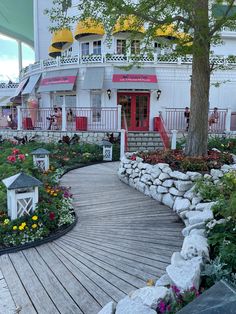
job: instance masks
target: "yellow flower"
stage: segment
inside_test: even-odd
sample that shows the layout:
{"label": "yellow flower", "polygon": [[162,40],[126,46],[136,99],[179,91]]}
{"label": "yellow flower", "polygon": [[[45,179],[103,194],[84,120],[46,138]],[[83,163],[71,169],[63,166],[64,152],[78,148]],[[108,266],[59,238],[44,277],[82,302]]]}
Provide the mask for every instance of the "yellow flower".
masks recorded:
{"label": "yellow flower", "polygon": [[37,228],[37,224],[33,224],[32,227],[33,229]]}
{"label": "yellow flower", "polygon": [[32,220],[36,221],[37,219],[38,221],[38,216],[34,215],[32,218]]}
{"label": "yellow flower", "polygon": [[57,193],[53,193],[53,196],[57,196]]}
{"label": "yellow flower", "polygon": [[19,230],[24,230],[24,228],[21,224],[19,227]]}
{"label": "yellow flower", "polygon": [[9,219],[5,219],[4,222],[4,224],[9,224],[10,220]]}
{"label": "yellow flower", "polygon": [[12,230],[13,228],[13,230],[17,230],[18,227],[17,226],[13,226]]}

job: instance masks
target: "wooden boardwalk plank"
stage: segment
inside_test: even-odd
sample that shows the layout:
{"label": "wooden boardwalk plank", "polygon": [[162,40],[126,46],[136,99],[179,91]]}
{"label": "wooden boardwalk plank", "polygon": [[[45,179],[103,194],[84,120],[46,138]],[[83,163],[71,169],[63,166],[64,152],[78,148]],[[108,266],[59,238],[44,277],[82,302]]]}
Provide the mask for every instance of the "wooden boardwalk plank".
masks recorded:
{"label": "wooden boardwalk plank", "polygon": [[60,182],[64,185],[71,186],[71,190],[74,195],[74,206],[78,216],[78,222],[72,231],[52,243],[13,254],[4,255],[0,257],[0,266],[9,289],[16,305],[22,307],[21,314],[52,314],[56,313],[67,314],[96,314],[109,300],[117,302],[128,293],[144,285],[148,279],[156,279],[162,275],[170,261],[172,253],[180,249],[183,239],[181,232],[183,226],[172,210],[163,205],[120,182],[116,174],[118,163],[105,163],[76,169],[66,174]]}

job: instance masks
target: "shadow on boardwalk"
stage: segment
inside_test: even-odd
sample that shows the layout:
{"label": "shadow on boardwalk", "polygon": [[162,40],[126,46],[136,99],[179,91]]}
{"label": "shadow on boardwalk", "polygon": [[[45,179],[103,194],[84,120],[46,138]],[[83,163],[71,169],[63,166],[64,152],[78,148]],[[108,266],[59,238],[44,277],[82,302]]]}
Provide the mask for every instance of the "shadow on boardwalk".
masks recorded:
{"label": "shadow on boardwalk", "polygon": [[71,186],[76,210],[78,214],[78,223],[72,231],[54,242],[13,254],[7,254],[0,257],[0,267],[7,283],[16,306],[22,308],[21,313],[29,314],[33,313],[52,314],[56,313],[95,314],[110,300],[118,301],[130,292],[145,285],[147,279],[156,279],[163,274],[173,252],[179,250],[182,244],[182,238],[181,234],[182,224],[169,208],[142,194],[119,181],[116,174],[117,163],[106,163],[87,167],[71,171],[62,178],[62,184]]}

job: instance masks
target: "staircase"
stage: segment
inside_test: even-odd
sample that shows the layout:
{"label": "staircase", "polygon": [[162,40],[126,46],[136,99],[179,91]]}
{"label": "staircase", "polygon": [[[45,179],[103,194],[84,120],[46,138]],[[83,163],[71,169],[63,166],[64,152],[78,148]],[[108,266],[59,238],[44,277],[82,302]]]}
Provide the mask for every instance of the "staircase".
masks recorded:
{"label": "staircase", "polygon": [[133,132],[129,131],[128,134],[128,152],[132,152],[148,150],[149,151],[160,150],[164,148],[163,143],[158,132]]}

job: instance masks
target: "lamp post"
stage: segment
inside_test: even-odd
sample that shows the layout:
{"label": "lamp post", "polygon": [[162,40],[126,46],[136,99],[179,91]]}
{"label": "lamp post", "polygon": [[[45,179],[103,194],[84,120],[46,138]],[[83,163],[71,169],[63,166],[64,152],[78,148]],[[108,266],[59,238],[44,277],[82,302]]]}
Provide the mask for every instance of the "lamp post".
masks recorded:
{"label": "lamp post", "polygon": [[8,215],[12,221],[13,220],[27,214],[27,215],[31,215],[34,211],[38,202],[38,187],[42,185],[42,182],[37,179],[22,172],[19,173],[3,180],[2,181],[7,188],[7,203]]}
{"label": "lamp post", "polygon": [[111,98],[111,89],[107,89],[107,94],[110,101]]}
{"label": "lamp post", "polygon": [[112,145],[113,146],[109,141],[105,140],[102,141],[103,151],[103,161],[112,161],[112,153],[113,149]]}
{"label": "lamp post", "polygon": [[159,88],[156,93],[157,93],[157,99],[158,101],[161,95],[161,91],[162,92]]}
{"label": "lamp post", "polygon": [[42,171],[44,172],[48,170],[49,168],[49,158],[50,152],[48,150],[41,148],[39,148],[31,152],[32,156],[33,154],[33,162],[34,166],[38,168]]}

